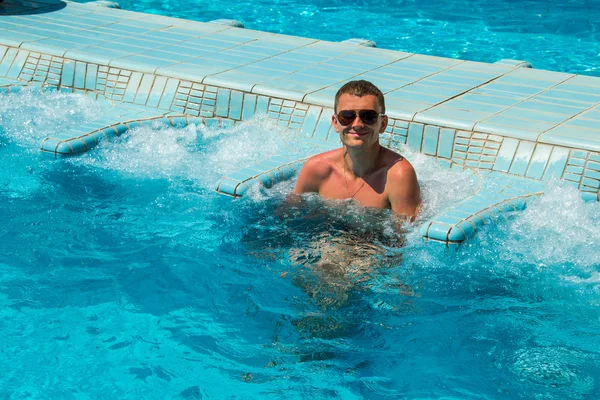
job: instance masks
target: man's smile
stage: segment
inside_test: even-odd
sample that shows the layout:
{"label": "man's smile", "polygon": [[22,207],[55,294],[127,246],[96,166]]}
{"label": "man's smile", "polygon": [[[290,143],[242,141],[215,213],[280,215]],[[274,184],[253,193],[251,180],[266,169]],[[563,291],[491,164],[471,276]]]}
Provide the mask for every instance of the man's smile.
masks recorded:
{"label": "man's smile", "polygon": [[361,132],[351,131],[347,133],[347,135],[360,136],[364,136],[370,133],[371,132],[365,131],[367,132]]}

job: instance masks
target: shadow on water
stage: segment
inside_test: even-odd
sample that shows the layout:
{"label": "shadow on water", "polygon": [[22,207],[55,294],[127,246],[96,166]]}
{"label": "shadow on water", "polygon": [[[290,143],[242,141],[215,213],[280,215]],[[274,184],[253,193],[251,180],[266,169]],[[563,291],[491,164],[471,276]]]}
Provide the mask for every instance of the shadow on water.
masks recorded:
{"label": "shadow on water", "polygon": [[19,0],[0,0],[0,15],[28,15],[50,13],[62,9],[66,7],[66,2],[59,0],[45,0],[41,2],[28,1],[26,2]]}

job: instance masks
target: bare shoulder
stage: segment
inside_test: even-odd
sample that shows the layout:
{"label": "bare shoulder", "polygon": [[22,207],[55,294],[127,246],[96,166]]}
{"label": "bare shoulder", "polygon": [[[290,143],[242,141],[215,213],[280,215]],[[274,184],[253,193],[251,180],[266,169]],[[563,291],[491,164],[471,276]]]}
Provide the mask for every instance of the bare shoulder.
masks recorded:
{"label": "bare shoulder", "polygon": [[415,170],[411,163],[404,157],[392,150],[386,149],[385,160],[388,166],[386,190],[392,209],[398,213],[406,215],[413,219],[416,215],[421,201],[421,196],[420,187]]}
{"label": "bare shoulder", "polygon": [[342,154],[340,149],[333,150],[318,154],[311,157],[307,160],[302,170],[307,170],[313,173],[322,174],[326,174],[330,173],[335,163],[338,162]]}
{"label": "bare shoulder", "polygon": [[333,171],[336,163],[342,157],[342,153],[340,149],[336,149],[330,151],[318,154],[311,157],[307,160],[300,172],[294,191],[297,194],[309,192],[318,192],[321,184]]}
{"label": "bare shoulder", "polygon": [[413,166],[406,158],[403,157],[397,161],[390,169],[391,177],[394,178],[400,178],[405,177],[408,175],[417,175]]}
{"label": "bare shoulder", "polygon": [[387,148],[383,148],[383,154],[384,162],[388,169],[387,168],[388,179],[400,179],[408,175],[415,174],[415,171],[411,163],[403,156]]}

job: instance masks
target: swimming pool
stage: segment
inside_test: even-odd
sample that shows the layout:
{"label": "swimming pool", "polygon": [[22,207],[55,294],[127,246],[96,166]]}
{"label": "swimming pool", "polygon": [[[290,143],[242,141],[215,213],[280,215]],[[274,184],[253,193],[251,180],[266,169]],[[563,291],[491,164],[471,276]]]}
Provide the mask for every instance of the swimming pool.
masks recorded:
{"label": "swimming pool", "polygon": [[475,61],[494,62],[503,59],[515,59],[529,61],[535,68],[599,76],[597,43],[600,37],[600,1],[533,0],[523,1],[501,0],[473,0],[457,2],[407,0],[400,3],[393,1],[323,1],[319,0],[251,1],[222,0],[217,2],[199,2],[183,0],[165,2],[156,0],[118,0],[123,9],[203,21],[225,18],[238,20],[244,23],[246,28],[339,42],[353,37],[374,40],[380,48]]}
{"label": "swimming pool", "polygon": [[[1,96],[0,216],[6,221],[2,228],[0,308],[2,312],[1,397],[28,398],[538,398],[598,398],[597,306],[598,302],[598,203],[582,203],[576,190],[553,181],[547,184],[547,195],[531,204],[525,213],[506,215],[456,251],[424,244],[414,226],[407,227],[406,244],[401,250],[388,230],[390,214],[364,211],[350,205],[324,204],[312,197],[299,209],[284,207],[284,197],[292,188],[288,181],[268,190],[255,188],[238,200],[214,195],[214,181],[222,174],[295,145],[295,140],[260,118],[224,131],[205,127],[136,129],[79,157],[58,162],[40,158],[38,141],[48,135],[103,115],[104,106],[85,97],[34,93]],[[446,171],[425,156],[401,148],[416,166],[427,198],[426,217],[458,201],[477,187],[478,175]],[[357,268],[346,276],[312,267],[329,251],[328,241],[344,246],[351,242],[365,251],[370,268]],[[46,61],[73,83],[62,87],[82,88],[113,73],[116,89],[101,92],[118,92],[119,79],[135,76],[133,72],[99,66],[95,76],[73,74],[82,65],[40,55],[30,75],[34,78]],[[37,57],[24,51],[7,50],[18,63]],[[84,13],[83,8],[68,7],[65,12]],[[17,76],[10,63],[2,72]],[[151,103],[162,99],[145,92]],[[51,71],[48,82],[61,74]]]}
{"label": "swimming pool", "polygon": [[[2,397],[25,398],[460,398],[596,398],[600,392],[600,355],[597,340],[600,258],[598,254],[600,204],[582,202],[576,189],[550,181],[547,194],[522,213],[508,215],[457,250],[425,245],[414,226],[408,226],[405,248],[395,248],[385,229],[389,215],[308,199],[304,209],[286,209],[282,203],[292,184],[285,182],[269,190],[257,188],[240,200],[213,194],[214,180],[240,163],[263,158],[289,146],[285,134],[272,135],[273,127],[260,118],[226,130],[190,127],[182,129],[139,128],[80,157],[55,162],[39,157],[38,140],[56,129],[100,117],[104,106],[83,96],[26,92],[0,96],[1,141],[0,213],[3,217],[0,296],[3,349],[0,359]],[[319,239],[350,238],[371,233],[378,244],[373,268],[347,276],[325,275],[310,266],[319,260]],[[458,200],[476,184],[473,174],[446,171],[424,156],[405,150],[420,175],[427,201],[425,214],[432,214]],[[248,150],[232,156],[231,147]]]}

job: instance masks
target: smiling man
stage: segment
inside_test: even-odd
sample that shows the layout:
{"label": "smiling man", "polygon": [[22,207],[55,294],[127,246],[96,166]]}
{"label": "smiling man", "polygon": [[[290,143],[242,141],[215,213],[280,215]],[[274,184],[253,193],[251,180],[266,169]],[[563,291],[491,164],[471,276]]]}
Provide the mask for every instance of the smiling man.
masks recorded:
{"label": "smiling man", "polygon": [[369,207],[390,209],[413,220],[418,212],[421,201],[420,189],[414,168],[404,157],[380,145],[378,136],[385,131],[389,120],[385,113],[385,105],[383,93],[374,85],[366,80],[350,81],[340,88],[336,95],[332,123],[342,142],[342,148],[319,154],[310,158],[301,170],[294,190],[296,194],[314,192],[326,198],[335,199],[354,199],[363,205]]}

